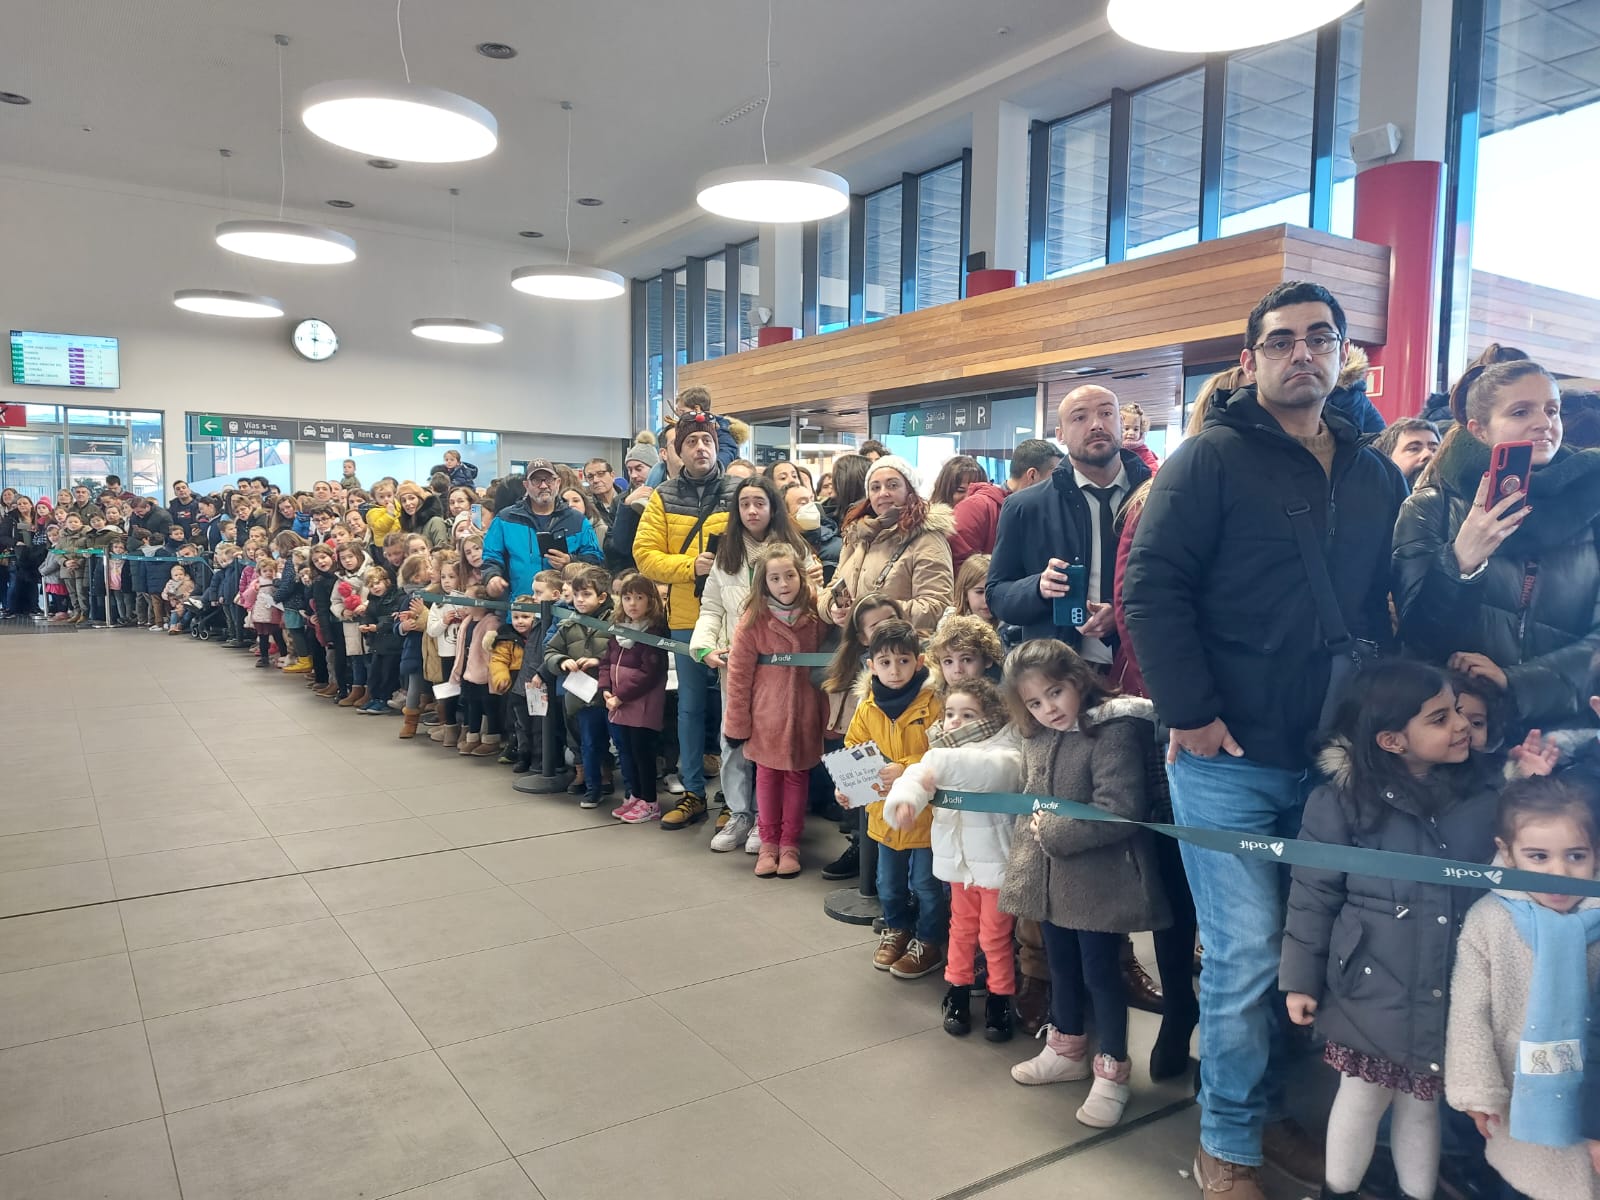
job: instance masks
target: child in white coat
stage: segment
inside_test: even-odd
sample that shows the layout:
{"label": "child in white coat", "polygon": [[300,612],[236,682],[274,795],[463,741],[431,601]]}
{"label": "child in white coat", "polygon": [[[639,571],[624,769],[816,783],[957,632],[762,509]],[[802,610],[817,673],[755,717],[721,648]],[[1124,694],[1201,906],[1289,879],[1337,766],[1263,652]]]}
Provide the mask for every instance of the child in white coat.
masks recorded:
{"label": "child in white coat", "polygon": [[[970,1000],[977,950],[981,944],[988,967],[988,993],[985,1010],[985,1036],[992,1042],[1007,1042],[1013,1035],[1011,1000],[1016,988],[1012,950],[1014,917],[998,908],[999,895],[1011,849],[1014,815],[939,807],[934,810],[931,833],[934,877],[950,884],[950,929],[945,976],[949,986],[941,1005],[944,1029],[953,1036],[965,1036],[971,1029]],[[884,820],[902,829],[910,829],[938,788],[954,792],[1017,792],[1024,778],[1019,738],[1007,722],[1005,703],[993,683],[981,676],[948,683],[942,718],[929,729],[929,751],[894,782],[884,805]]]}

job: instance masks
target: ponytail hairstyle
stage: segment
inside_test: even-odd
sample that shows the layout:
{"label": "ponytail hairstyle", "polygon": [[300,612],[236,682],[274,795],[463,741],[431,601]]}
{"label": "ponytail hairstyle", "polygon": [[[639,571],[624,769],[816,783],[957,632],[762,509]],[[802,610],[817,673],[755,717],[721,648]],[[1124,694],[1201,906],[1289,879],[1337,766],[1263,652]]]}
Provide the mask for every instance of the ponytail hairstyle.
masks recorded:
{"label": "ponytail hairstyle", "polygon": [[880,608],[889,608],[894,614],[894,619],[904,621],[906,617],[905,608],[901,601],[880,592],[871,592],[857,600],[853,606],[847,623],[841,630],[839,642],[822,684],[822,691],[833,694],[849,693],[860,673],[867,640],[861,634],[861,620],[864,615]]}
{"label": "ponytail hairstyle", "polygon": [[801,619],[820,619],[815,593],[807,576],[805,567],[806,555],[788,543],[779,541],[763,545],[752,559],[752,585],[741,620],[747,620],[764,611],[769,603],[777,602],[767,584],[767,568],[775,562],[787,561],[792,564],[800,580],[801,590],[796,602],[800,610]]}
{"label": "ponytail hairstyle", "polygon": [[1529,355],[1523,350],[1491,342],[1466,369],[1450,390],[1449,397],[1449,407],[1453,418],[1458,425],[1465,425],[1471,414],[1468,403],[1468,392],[1488,367],[1498,364],[1529,360]]}
{"label": "ponytail hairstyle", "polygon": [[1417,487],[1438,483],[1440,466],[1448,450],[1461,438],[1474,436],[1467,426],[1470,420],[1483,426],[1491,419],[1499,393],[1505,387],[1529,376],[1542,376],[1548,380],[1552,378],[1547,370],[1529,358],[1523,351],[1491,344],[1457,382],[1450,394],[1451,411],[1456,423],[1447,433],[1434,457],[1417,481]]}

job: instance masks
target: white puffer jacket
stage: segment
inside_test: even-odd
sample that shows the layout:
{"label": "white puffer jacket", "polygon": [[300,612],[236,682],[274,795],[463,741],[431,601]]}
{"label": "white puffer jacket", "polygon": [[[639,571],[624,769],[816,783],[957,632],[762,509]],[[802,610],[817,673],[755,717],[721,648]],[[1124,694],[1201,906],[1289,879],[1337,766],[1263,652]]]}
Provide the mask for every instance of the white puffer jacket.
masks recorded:
{"label": "white puffer jacket", "polygon": [[[899,805],[909,806],[913,818],[928,806],[936,789],[969,792],[1018,792],[1024,777],[1019,735],[1009,725],[991,738],[959,747],[933,747],[894,782],[884,805],[883,817],[893,825]],[[1015,815],[935,808],[931,833],[935,877],[943,881],[999,890],[1010,855]]]}

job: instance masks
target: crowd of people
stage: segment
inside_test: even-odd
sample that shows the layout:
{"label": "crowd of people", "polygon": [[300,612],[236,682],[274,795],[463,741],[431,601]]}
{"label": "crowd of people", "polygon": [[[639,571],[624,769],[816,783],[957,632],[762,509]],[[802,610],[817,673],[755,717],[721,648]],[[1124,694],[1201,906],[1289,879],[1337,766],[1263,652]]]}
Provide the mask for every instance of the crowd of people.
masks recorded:
{"label": "crowd of people", "polygon": [[[1382,851],[1593,881],[1600,805],[1600,455],[1565,445],[1557,381],[1520,351],[1490,346],[1435,412],[1381,427],[1337,298],[1314,283],[1285,283],[1253,308],[1239,365],[1208,382],[1182,444],[1163,462],[1149,449],[1145,414],[1094,384],[1061,400],[1055,439],[1020,442],[1001,481],[958,454],[927,485],[911,462],[868,440],[817,479],[801,464],[738,458],[750,431],[687,388],[665,430],[639,434],[617,471],[598,457],[577,470],[544,460],[484,487],[454,453],[424,482],[343,478],[290,495],[257,478],[205,497],[178,483],[169,502],[78,486],[50,502],[0,496],[8,613],[93,622],[217,636],[345,709],[398,719],[397,736],[528,772],[570,763],[575,802],[672,833],[708,824],[710,851],[749,853],[758,879],[801,875],[808,819],[840,830],[824,879],[870,878],[884,915],[871,966],[901,980],[943,970],[942,1027],[956,1037],[981,1027],[992,1042],[1037,1032],[1043,1044],[1010,1071],[1020,1085],[1090,1082],[1076,1119],[1096,1129],[1118,1125],[1131,1098],[1130,1004],[1162,1014],[1148,1075],[1183,1077],[1198,1025],[1200,1130],[1193,1177],[1203,1194],[1257,1200],[1266,1160],[1331,1197],[1455,1195],[1600,1198],[1600,1012],[1590,1018],[1600,966],[1600,900],[1557,891],[1479,891],[1405,878],[1282,865],[1159,837],[1141,821]],[[1313,1044],[1339,1081],[1321,1138],[1289,1120],[1285,1082]],[[881,757],[875,800],[862,806],[834,786],[823,756],[848,747]],[[1013,817],[1002,798],[1076,800],[1128,821],[1082,820],[1040,805]],[[1497,445],[1527,444],[1532,469],[1491,492]],[[1132,957],[1130,934],[1152,933],[1159,984]]]}

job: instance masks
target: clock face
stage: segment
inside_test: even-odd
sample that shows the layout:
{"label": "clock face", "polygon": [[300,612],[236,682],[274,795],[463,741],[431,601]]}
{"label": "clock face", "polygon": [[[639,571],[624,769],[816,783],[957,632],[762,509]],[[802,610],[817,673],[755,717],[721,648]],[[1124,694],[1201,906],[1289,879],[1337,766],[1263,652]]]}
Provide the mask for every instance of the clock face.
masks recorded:
{"label": "clock face", "polygon": [[295,325],[292,337],[293,348],[308,361],[324,361],[332,357],[338,348],[338,337],[331,325],[319,319],[306,319]]}

